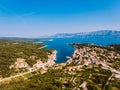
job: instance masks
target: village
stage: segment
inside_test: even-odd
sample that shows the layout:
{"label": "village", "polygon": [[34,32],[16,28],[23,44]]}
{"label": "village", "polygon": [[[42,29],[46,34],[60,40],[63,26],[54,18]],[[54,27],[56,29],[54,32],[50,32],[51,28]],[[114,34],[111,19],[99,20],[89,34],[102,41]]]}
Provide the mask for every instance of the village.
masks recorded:
{"label": "village", "polygon": [[116,59],[120,59],[120,54],[113,51],[112,50],[110,51],[102,47],[94,46],[95,47],[90,47],[90,45],[86,46],[83,45],[82,48],[80,48],[76,46],[75,45],[76,49],[73,54],[65,63],[58,64],[53,68],[56,69],[61,69],[66,66],[65,72],[73,72],[77,71],[82,70],[83,67],[88,66],[88,67],[92,67],[93,65],[100,66],[104,69],[107,69],[112,71],[113,72],[117,74],[113,75],[117,78],[120,78],[120,66],[118,66],[119,69],[115,70],[117,69],[112,67],[113,61],[114,63]]}
{"label": "village", "polygon": [[[14,64],[13,64],[8,68],[18,70],[22,69],[24,71],[22,72],[21,72],[16,75],[5,78],[0,78],[0,82],[3,82],[9,79],[10,82],[12,78],[16,78],[21,76],[37,71],[38,69],[40,73],[43,74],[47,72],[47,69],[55,64],[56,56],[57,51],[55,50],[51,52],[53,53],[48,55],[48,59],[46,63],[45,61],[44,64],[40,59],[38,60],[37,61],[31,68],[29,65],[25,60],[26,59],[21,58],[17,58]],[[31,57],[29,57],[35,59],[35,57],[33,56]]]}
{"label": "village", "polygon": [[[44,63],[40,60],[42,59],[38,59],[36,63],[31,67],[29,66],[27,62],[25,62],[25,59],[21,58],[17,58],[16,62],[12,65],[11,64],[10,69],[14,68],[18,69],[23,68],[30,72],[32,72],[36,70],[41,68],[46,71],[48,67],[50,67],[54,65],[55,63],[56,58],[56,54],[57,52],[55,50],[51,52],[53,53],[48,55],[48,59],[46,63],[45,61]],[[34,58],[32,59],[36,58],[33,56],[29,58]]]}

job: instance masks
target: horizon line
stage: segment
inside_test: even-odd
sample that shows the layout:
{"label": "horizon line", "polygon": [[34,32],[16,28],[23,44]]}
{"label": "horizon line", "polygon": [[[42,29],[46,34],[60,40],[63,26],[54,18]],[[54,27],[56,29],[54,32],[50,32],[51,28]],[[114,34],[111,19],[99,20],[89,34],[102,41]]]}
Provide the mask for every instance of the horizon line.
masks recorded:
{"label": "horizon line", "polygon": [[86,31],[71,33],[73,32],[68,33],[70,32],[57,33],[49,35],[38,36],[36,37],[24,36],[0,36],[0,38],[24,38],[28,39],[39,38],[49,38],[51,36],[58,34],[71,34],[84,33],[89,33],[93,32],[106,31],[116,31],[120,32],[120,30],[97,30],[95,31],[90,31],[86,32]]}

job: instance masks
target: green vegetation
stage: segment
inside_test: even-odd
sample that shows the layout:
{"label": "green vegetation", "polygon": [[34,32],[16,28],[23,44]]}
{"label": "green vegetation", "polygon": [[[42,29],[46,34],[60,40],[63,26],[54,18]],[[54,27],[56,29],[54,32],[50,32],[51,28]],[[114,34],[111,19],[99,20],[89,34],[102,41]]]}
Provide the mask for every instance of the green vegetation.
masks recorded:
{"label": "green vegetation", "polygon": [[[87,86],[85,86],[89,89],[87,90],[103,90],[103,88],[111,88],[114,86],[114,87],[119,88],[119,82],[118,84],[114,81],[111,82],[113,83],[111,87],[110,86],[111,84],[106,85],[107,81],[111,75],[112,74],[109,70],[105,70],[99,67],[100,66],[96,66],[94,67],[85,67],[80,71],[74,71],[75,74],[70,74],[68,70],[68,72],[65,71],[66,68],[65,68],[61,70],[57,69],[58,70],[49,69],[47,73],[43,74],[38,74],[33,76],[27,80],[23,81],[21,78],[21,81],[17,82],[15,81],[5,85],[4,84],[0,86],[0,90],[70,90],[76,87],[77,88],[83,88],[79,86],[85,81],[87,82]],[[111,90],[113,89],[109,89]]]}
{"label": "green vegetation", "polygon": [[[79,64],[79,58],[81,58],[76,56],[79,55],[79,52],[77,53],[73,59],[72,62],[66,63],[64,67],[64,65],[59,67],[59,65],[58,64],[48,68],[47,72],[43,74],[39,73],[41,69],[37,70],[34,72],[25,74],[25,75],[15,78],[11,79],[11,81],[7,80],[3,83],[0,83],[0,90],[80,90],[78,89],[83,90],[86,88],[89,90],[119,90],[120,88],[120,79],[116,79],[115,76],[116,73],[113,72],[107,68],[103,67],[103,65],[98,62],[100,64],[92,63],[87,65]],[[47,59],[47,55],[51,53],[51,50],[41,49],[38,48],[44,46],[41,44],[24,42],[14,41],[1,41],[0,43],[1,51],[3,48],[3,51],[0,57],[0,65],[3,65],[8,71],[1,70],[4,68],[2,67],[1,69],[0,67],[1,75],[6,75],[8,76],[14,73],[18,73],[18,71],[15,72],[15,70],[9,68],[10,64],[15,62],[16,58],[22,58],[26,59],[26,62],[31,66],[37,61],[35,60],[41,59],[44,63]],[[113,48],[100,46],[87,44],[74,44],[72,45],[78,48],[90,47],[88,50],[90,51],[88,52],[85,50],[86,52],[83,54],[86,55],[88,54],[85,53],[89,53],[88,55],[96,56],[93,58],[92,59],[100,61],[100,62],[104,61],[104,65],[105,64],[117,70],[119,70],[120,64],[120,59],[118,54],[120,54],[119,51],[118,51]],[[88,60],[90,56],[88,57],[82,57],[87,61]],[[21,72],[24,70],[19,69],[19,72]],[[91,54],[92,51],[95,54]],[[97,57],[99,57],[99,60],[98,59]],[[6,54],[6,55],[3,54],[7,53]],[[4,61],[6,60],[7,62]]]}
{"label": "green vegetation", "polygon": [[99,46],[95,44],[93,44],[85,43],[81,44],[77,43],[79,44],[74,43],[73,44],[69,44],[77,48],[81,48],[86,47],[95,48],[95,47],[99,48],[106,49],[110,51],[116,51],[116,49],[111,48],[103,46]]}
{"label": "green vegetation", "polygon": [[112,44],[108,46],[111,47],[119,51],[120,51],[120,44]]}
{"label": "green vegetation", "polygon": [[[35,62],[36,64],[36,60],[40,59],[44,62],[46,62],[48,58],[48,54],[51,53],[51,50],[43,49],[39,49],[45,45],[41,44],[27,42],[17,41],[4,40],[0,40],[0,73],[1,77],[7,77],[16,73],[18,73],[23,70],[15,71],[14,69],[10,69],[10,66],[15,63],[15,62],[17,58],[21,58],[25,59],[29,66],[32,66]],[[31,58],[33,56],[36,58]]]}

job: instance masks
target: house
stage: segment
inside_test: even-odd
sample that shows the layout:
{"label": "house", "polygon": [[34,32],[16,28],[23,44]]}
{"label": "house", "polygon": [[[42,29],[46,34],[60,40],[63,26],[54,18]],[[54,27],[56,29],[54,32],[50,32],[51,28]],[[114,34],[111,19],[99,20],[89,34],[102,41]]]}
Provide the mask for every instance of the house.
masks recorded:
{"label": "house", "polygon": [[25,62],[25,59],[21,58],[17,58],[17,59],[14,65],[10,65],[13,67],[18,68],[27,68],[28,66],[27,62]]}
{"label": "house", "polygon": [[68,66],[67,69],[69,71],[75,71],[76,67],[74,66]]}
{"label": "house", "polygon": [[45,69],[41,68],[40,71],[41,74],[43,74],[47,72]]}

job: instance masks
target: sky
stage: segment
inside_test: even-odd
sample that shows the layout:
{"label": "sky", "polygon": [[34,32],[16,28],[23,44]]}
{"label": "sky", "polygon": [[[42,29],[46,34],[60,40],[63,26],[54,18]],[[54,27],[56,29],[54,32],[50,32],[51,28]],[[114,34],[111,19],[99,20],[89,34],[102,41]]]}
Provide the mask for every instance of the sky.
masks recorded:
{"label": "sky", "polygon": [[47,36],[58,33],[71,33],[84,32],[88,32],[100,30],[116,30],[120,31],[120,0],[0,0],[0,37],[34,37]]}

